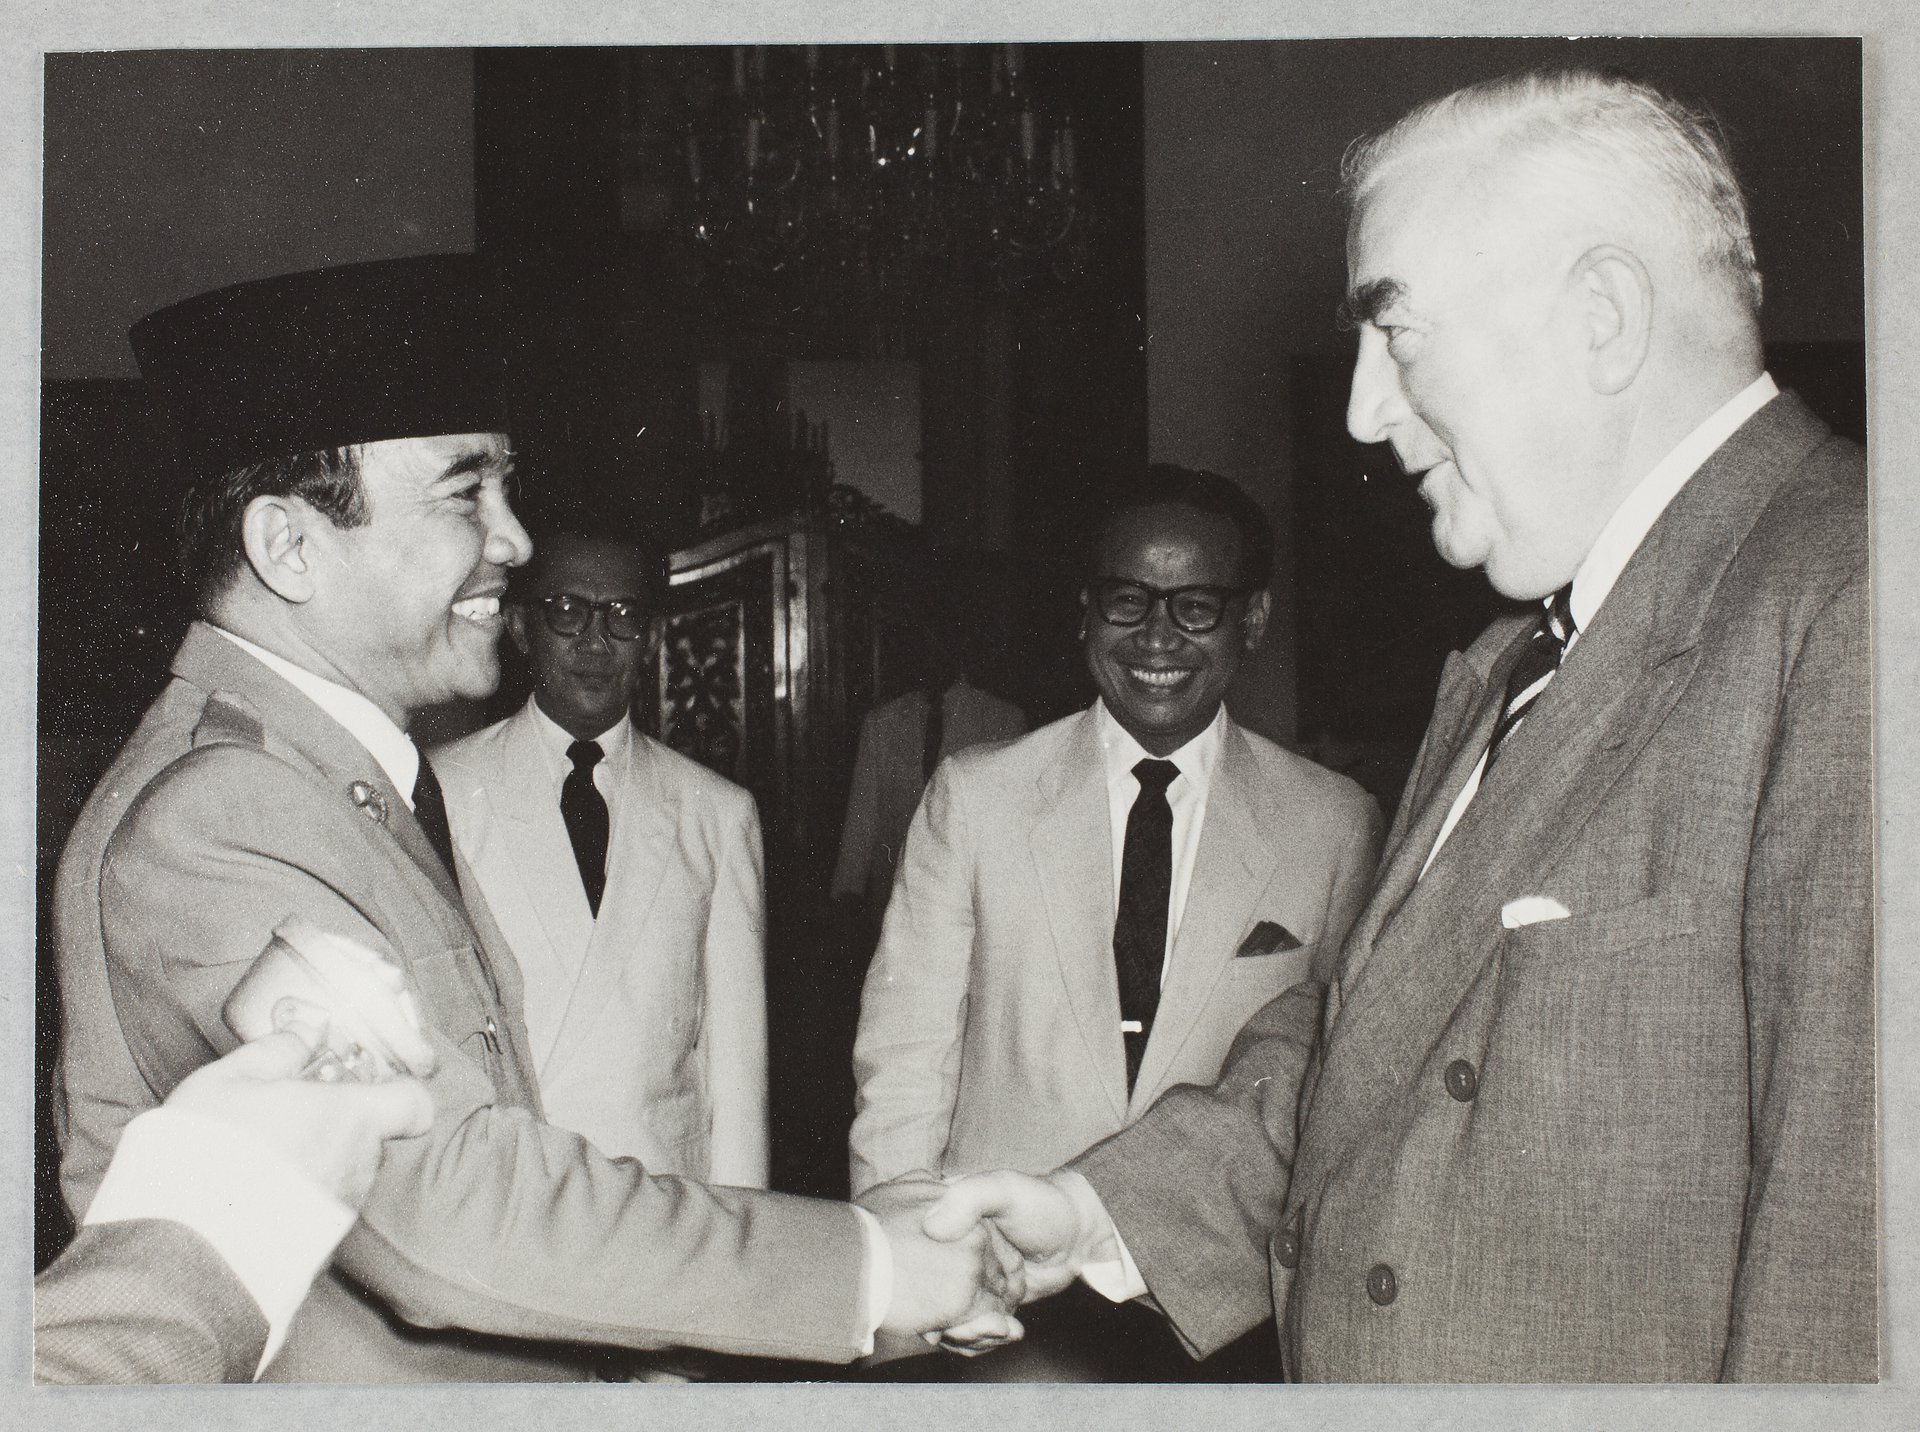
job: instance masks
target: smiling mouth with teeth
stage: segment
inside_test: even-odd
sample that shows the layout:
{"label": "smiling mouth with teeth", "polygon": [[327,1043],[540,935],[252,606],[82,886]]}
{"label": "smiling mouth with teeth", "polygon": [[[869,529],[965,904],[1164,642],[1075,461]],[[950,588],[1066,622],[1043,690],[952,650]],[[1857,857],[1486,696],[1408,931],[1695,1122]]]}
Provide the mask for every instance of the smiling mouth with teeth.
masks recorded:
{"label": "smiling mouth with teeth", "polygon": [[466,620],[478,623],[487,623],[497,618],[500,610],[500,598],[496,595],[473,597],[454,603],[451,609],[454,614]]}
{"label": "smiling mouth with teeth", "polygon": [[1178,684],[1193,673],[1184,669],[1160,670],[1137,668],[1128,668],[1129,675],[1137,681],[1153,687],[1170,688]]}

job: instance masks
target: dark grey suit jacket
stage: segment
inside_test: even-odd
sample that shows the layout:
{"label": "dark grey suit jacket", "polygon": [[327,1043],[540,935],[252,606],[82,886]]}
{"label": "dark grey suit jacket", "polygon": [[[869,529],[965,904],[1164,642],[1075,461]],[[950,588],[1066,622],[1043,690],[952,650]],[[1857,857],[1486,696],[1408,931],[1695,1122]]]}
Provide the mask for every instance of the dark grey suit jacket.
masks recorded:
{"label": "dark grey suit jacket", "polygon": [[60,1257],[36,1278],[34,1292],[34,1374],[36,1382],[65,1384],[248,1381],[253,1377],[269,1330],[263,1313],[210,1244],[183,1225],[163,1220],[141,1220],[86,1226]]}
{"label": "dark grey suit jacket", "polygon": [[[1175,1091],[1138,1124],[1082,1160],[1157,1298],[1195,1349],[1215,1348],[1277,1306],[1291,1374],[1331,1380],[1862,1380],[1877,1374],[1870,705],[1865,476],[1862,456],[1786,394],[1761,410],[1709,459],[1657,522],[1423,879],[1419,868],[1486,741],[1529,622],[1505,619],[1450,664],[1372,896],[1346,944],[1315,1045],[1313,1001],[1297,995],[1269,1007],[1248,1027],[1213,1091]],[[1557,900],[1571,916],[1505,929],[1502,908],[1525,895]],[[1281,1095],[1305,1067],[1300,1104]]]}

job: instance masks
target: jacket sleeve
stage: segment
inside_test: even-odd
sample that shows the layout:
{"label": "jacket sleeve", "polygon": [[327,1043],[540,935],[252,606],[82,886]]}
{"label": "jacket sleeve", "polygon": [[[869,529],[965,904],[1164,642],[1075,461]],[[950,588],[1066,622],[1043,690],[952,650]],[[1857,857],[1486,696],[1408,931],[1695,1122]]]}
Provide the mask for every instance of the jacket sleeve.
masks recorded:
{"label": "jacket sleeve", "polygon": [[1169,1091],[1134,1125],[1073,1161],[1102,1199],[1157,1304],[1190,1352],[1204,1357],[1273,1314],[1266,1249],[1284,1204],[1297,1129],[1299,1093],[1314,1050],[1327,985],[1343,943],[1372,890],[1381,848],[1383,821],[1373,798],[1355,792],[1327,890],[1327,904],[1312,976],[1262,1007],[1237,1036],[1213,1087],[1179,1086]]}
{"label": "jacket sleeve", "polygon": [[1297,1095],[1313,1047],[1322,1004],[1322,986],[1311,981],[1298,984],[1265,1005],[1237,1036],[1216,1083],[1211,1087],[1175,1086],[1134,1124],[1079,1156],[1069,1165],[1083,1174],[1098,1194],[1156,1303],[1192,1356],[1206,1357],[1273,1314],[1267,1251],[1284,1205],[1297,1133]]}
{"label": "jacket sleeve", "polygon": [[975,931],[971,835],[955,761],[939,766],[912,823],[877,949],[865,979],[854,1057],[856,1113],[850,1137],[852,1187],[856,1192],[911,1171],[937,1172],[948,1140],[958,1086]]}
{"label": "jacket sleeve", "polygon": [[705,990],[702,1042],[711,1118],[709,1178],[716,1184],[766,1188],[769,1178],[767,1019],[764,943],[762,840],[756,807],[742,792],[721,811],[715,888],[711,900],[703,954]]}
{"label": "jacket sleeve", "polygon": [[360,1222],[340,1248],[336,1265],[413,1325],[546,1340],[648,1347],[681,1344],[742,1353],[835,1360],[855,1357],[865,1336],[860,1223],[847,1206],[649,1175],[635,1160],[604,1157],[582,1138],[502,1101],[499,1026],[509,1021],[459,914],[423,889],[393,840],[295,766],[262,749],[219,745],[192,751],[146,789],[108,847],[100,891],[115,1007],[136,1061],[158,1094],[235,1043],[219,1013],[228,992],[288,914],[397,952],[421,989],[442,1066],[429,1082],[437,1117],[427,1136],[391,1142]]}
{"label": "jacket sleeve", "polygon": [[1759,1380],[1874,1380],[1878,1370],[1876,1186],[1874,1147],[1874,1011],[1869,644],[1871,629],[1864,574],[1840,592],[1812,622],[1789,674],[1749,858],[1742,949],[1749,1033],[1752,1164],[1723,1377]]}
{"label": "jacket sleeve", "polygon": [[269,1333],[265,1315],[208,1242],[180,1224],[162,1220],[141,1220],[84,1227],[69,1248],[34,1281],[34,1375],[36,1382],[64,1384],[250,1381]]}

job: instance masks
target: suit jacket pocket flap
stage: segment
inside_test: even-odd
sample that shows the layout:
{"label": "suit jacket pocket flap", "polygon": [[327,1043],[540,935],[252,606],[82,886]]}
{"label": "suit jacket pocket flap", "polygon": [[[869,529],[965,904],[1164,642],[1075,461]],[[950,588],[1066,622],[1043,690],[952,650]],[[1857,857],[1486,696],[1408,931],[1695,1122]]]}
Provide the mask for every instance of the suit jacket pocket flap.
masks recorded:
{"label": "suit jacket pocket flap", "polygon": [[1503,932],[1511,952],[1531,958],[1559,958],[1581,951],[1623,951],[1690,935],[1699,927],[1699,899],[1693,891],[1666,893],[1599,910],[1582,911],[1577,901],[1567,901],[1574,911],[1568,918],[1537,921]]}
{"label": "suit jacket pocket flap", "polygon": [[423,1019],[469,1057],[492,1069],[489,1059],[497,1032],[493,1016],[494,1002],[486,984],[477,954],[468,943],[414,957],[408,966],[421,994]]}

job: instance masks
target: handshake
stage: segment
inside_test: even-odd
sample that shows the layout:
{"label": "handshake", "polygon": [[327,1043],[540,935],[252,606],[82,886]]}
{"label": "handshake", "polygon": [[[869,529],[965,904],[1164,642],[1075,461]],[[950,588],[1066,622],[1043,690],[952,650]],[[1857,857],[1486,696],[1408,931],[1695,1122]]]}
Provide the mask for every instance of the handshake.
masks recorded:
{"label": "handshake", "polygon": [[855,1202],[878,1218],[892,1252],[893,1293],[880,1327],[881,1339],[913,1336],[969,1357],[1020,1339],[1024,1331],[1014,1312],[1023,1304],[1058,1293],[1090,1266],[1120,1257],[1113,1226],[1092,1189],[1079,1174],[1065,1170],[1042,1178],[1002,1170],[944,1182],[924,1174],[911,1174],[865,1191]]}

